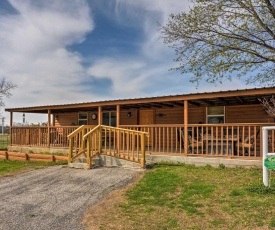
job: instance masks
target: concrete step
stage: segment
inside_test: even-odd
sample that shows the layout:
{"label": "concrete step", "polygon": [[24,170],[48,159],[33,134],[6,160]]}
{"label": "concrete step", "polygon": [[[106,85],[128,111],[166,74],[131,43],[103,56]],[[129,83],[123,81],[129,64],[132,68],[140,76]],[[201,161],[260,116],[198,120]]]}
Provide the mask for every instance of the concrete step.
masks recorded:
{"label": "concrete step", "polygon": [[[75,162],[69,163],[69,167],[72,168],[78,168],[85,169],[89,169],[88,164],[87,166],[86,159],[84,158],[79,158],[74,161]],[[101,166],[100,165],[100,159],[98,157],[94,157],[92,160],[92,168],[97,167]]]}

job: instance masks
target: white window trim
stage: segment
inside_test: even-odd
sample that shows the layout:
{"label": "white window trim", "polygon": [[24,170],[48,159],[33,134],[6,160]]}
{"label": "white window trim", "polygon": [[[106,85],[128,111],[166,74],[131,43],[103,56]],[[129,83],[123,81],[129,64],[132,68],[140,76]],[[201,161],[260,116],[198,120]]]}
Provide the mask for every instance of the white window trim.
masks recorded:
{"label": "white window trim", "polygon": [[[210,106],[206,108],[206,122],[208,125],[208,118],[213,117],[223,117],[223,122],[224,120],[223,125],[225,122],[225,106]],[[213,114],[215,115],[208,115],[208,108],[211,107],[223,107],[223,115],[217,114],[218,115]]]}
{"label": "white window trim", "polygon": [[[88,112],[79,112],[78,115],[78,124],[79,126],[80,121],[86,121],[86,124],[88,124]],[[80,119],[80,114],[86,114],[86,119]]]}

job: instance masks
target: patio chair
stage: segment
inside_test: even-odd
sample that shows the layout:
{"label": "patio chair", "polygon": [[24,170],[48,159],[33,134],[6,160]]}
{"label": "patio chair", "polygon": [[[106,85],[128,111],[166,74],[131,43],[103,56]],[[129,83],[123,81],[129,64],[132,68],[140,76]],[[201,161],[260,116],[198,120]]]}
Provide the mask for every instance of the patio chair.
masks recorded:
{"label": "patio chair", "polygon": [[241,141],[236,142],[236,148],[239,149],[239,150],[241,154],[239,155],[243,155],[243,150],[244,152],[244,154],[248,154],[249,150],[253,151],[255,144],[254,146],[255,141],[258,136],[260,132],[260,130],[258,130],[256,134],[256,137],[255,135],[251,135],[250,138],[248,137],[245,138],[244,141],[240,140]]}
{"label": "patio chair", "polygon": [[192,153],[192,150],[194,150],[194,153],[199,153],[199,150],[201,150],[201,153],[203,148],[204,148],[205,144],[203,141],[197,140],[193,138],[191,138],[193,137],[189,135],[188,138],[188,149],[189,153]]}

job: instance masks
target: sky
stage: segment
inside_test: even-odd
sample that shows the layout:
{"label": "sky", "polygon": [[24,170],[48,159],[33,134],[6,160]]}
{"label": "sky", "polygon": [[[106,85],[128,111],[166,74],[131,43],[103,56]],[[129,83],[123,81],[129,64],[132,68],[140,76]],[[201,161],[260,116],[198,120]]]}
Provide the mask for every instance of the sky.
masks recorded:
{"label": "sky", "polygon": [[[158,23],[164,24],[171,13],[177,13],[189,10],[190,3],[186,0],[58,0],[0,0],[0,78],[4,77],[17,85],[10,98],[4,98],[5,108],[10,108],[61,104],[119,99],[206,92],[249,88],[243,81],[236,79],[215,85],[201,82],[199,86],[189,81],[193,73],[183,75],[178,71],[170,71],[178,64],[173,62],[175,55],[174,50],[165,45],[160,37]],[[26,114],[26,121],[30,123],[42,122],[47,120],[46,116]],[[22,114],[14,113],[14,122],[22,122]],[[9,124],[9,114],[2,109],[1,116],[5,117]]]}

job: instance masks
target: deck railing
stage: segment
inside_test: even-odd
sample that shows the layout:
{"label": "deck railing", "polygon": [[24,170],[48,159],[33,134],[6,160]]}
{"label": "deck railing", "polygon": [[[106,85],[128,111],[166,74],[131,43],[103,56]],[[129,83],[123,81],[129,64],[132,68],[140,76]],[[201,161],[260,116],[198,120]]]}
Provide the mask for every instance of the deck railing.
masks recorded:
{"label": "deck railing", "polygon": [[[258,158],[262,156],[261,151],[261,126],[273,125],[275,124],[252,124],[248,123],[242,124],[200,124],[188,125],[187,151],[187,155],[194,156],[220,156],[232,158],[233,157],[241,157]],[[146,141],[146,151],[150,153],[156,153],[169,154],[171,153],[184,154],[185,139],[184,138],[184,125],[176,125],[126,125],[120,126],[124,128],[148,132],[150,137]],[[274,132],[269,132],[270,146],[270,151],[275,151],[275,141]]]}
{"label": "deck railing", "polygon": [[23,127],[12,127],[11,130],[10,139],[10,144],[13,146],[26,146],[49,147],[65,147],[67,148],[69,144],[67,136],[79,127],[77,126],[67,126],[57,127],[51,126],[48,130],[48,127],[44,126],[25,126]]}
{"label": "deck railing", "polygon": [[[262,126],[274,125],[274,123],[270,124],[265,123],[247,124],[233,123],[235,124],[193,124],[188,125],[187,151],[187,155],[196,156],[198,155],[205,156],[242,157],[257,158],[261,157],[261,132]],[[126,125],[120,126],[121,128],[145,132],[149,133],[149,137],[146,137],[146,153],[173,154],[184,154],[185,139],[184,138],[184,125],[180,124],[173,124],[171,125]],[[78,128],[74,126],[67,126],[63,127],[50,127],[50,135],[48,135],[48,127],[12,127],[11,132],[11,145],[23,146],[52,147],[69,147],[68,135]],[[269,139],[269,152],[275,152],[275,131],[270,131],[268,135]],[[113,137],[106,138],[113,133],[105,131],[102,135],[106,137],[103,144],[103,148],[107,149],[110,144],[116,145],[116,143],[112,143]],[[114,132],[112,135],[116,135]]]}

